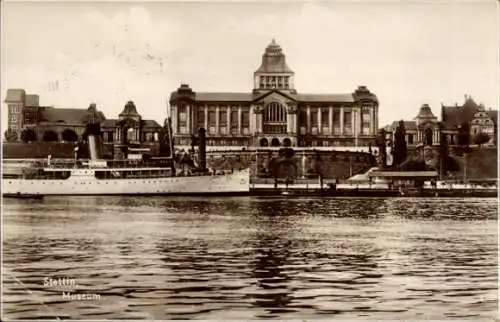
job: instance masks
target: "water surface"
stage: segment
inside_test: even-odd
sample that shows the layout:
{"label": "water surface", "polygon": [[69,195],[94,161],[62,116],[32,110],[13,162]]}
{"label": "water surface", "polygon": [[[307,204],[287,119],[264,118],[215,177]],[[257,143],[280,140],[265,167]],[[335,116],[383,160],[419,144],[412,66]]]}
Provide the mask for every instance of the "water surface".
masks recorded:
{"label": "water surface", "polygon": [[[497,199],[345,198],[239,198],[50,197],[43,200],[4,200],[3,216],[4,319],[41,318],[108,319],[128,318],[143,319],[298,319],[367,318],[386,319],[427,319],[488,318],[497,316]],[[44,278],[65,278],[76,280],[77,287],[44,286]],[[63,298],[63,294],[98,294],[101,299],[81,300]]]}

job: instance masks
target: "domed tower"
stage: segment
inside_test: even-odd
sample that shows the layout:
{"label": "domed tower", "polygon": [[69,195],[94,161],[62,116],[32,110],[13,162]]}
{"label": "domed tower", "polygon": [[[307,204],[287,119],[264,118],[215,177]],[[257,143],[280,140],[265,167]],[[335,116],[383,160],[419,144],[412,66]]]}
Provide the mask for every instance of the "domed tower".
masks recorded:
{"label": "domed tower", "polygon": [[119,120],[131,119],[137,122],[141,121],[141,117],[140,115],[137,111],[136,107],[133,101],[128,101],[123,110],[119,115]]}
{"label": "domed tower", "polygon": [[254,72],[254,92],[257,93],[265,92],[271,90],[287,91],[291,93],[296,93],[294,86],[294,73],[286,64],[285,56],[282,51],[282,48],[273,40],[267,47],[262,57],[262,65]]}
{"label": "domed tower", "polygon": [[418,114],[415,119],[418,126],[422,125],[427,122],[436,123],[437,121],[437,117],[435,117],[429,105],[427,104],[423,104],[420,109]]}

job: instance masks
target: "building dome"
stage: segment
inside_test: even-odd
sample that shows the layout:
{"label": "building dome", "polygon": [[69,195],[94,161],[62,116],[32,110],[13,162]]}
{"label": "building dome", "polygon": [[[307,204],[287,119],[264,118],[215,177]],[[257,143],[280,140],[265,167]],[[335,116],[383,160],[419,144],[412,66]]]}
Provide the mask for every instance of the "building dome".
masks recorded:
{"label": "building dome", "polygon": [[435,117],[429,105],[427,104],[423,104],[420,109],[419,114],[418,112],[417,118],[435,118]]}
{"label": "building dome", "polygon": [[133,101],[128,101],[124,108],[124,109],[121,114],[133,115],[137,115],[138,113],[136,109],[136,107]]}
{"label": "building dome", "polygon": [[97,108],[95,103],[91,103],[88,108],[87,110],[90,112],[92,111],[96,111],[97,109]]}
{"label": "building dome", "polygon": [[256,73],[288,73],[290,74],[294,72],[286,65],[285,56],[282,51],[282,48],[276,43],[274,39],[267,47],[262,57],[262,63]]}
{"label": "building dome", "polygon": [[275,39],[272,40],[272,41],[267,47],[265,51],[266,54],[269,55],[275,55],[277,56],[282,55],[282,50],[280,46],[275,42]]}
{"label": "building dome", "polygon": [[141,117],[137,111],[135,104],[134,105],[133,101],[128,101],[123,110],[119,115],[120,119],[131,118],[131,119],[135,119],[137,120],[141,118]]}

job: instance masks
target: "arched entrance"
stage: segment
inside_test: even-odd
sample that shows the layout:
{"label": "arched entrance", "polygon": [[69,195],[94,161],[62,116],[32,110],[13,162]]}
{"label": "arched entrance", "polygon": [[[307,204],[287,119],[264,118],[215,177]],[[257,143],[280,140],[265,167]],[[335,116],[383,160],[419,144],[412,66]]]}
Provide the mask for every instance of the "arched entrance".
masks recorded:
{"label": "arched entrance", "polygon": [[269,144],[267,138],[262,138],[260,141],[260,145],[261,147],[265,147],[269,146]]}
{"label": "arched entrance", "polygon": [[285,138],[283,141],[283,146],[286,147],[290,147],[292,144],[291,140],[289,138]]}
{"label": "arched entrance", "polygon": [[140,132],[139,125],[140,127],[140,123],[134,120],[129,118],[125,118],[117,123],[118,128],[120,132],[120,139],[121,137],[120,143],[123,144],[127,144],[131,142],[138,141],[139,141],[138,133]]}
{"label": "arched entrance", "polygon": [[278,138],[273,138],[271,141],[271,145],[272,147],[276,147],[280,146],[280,142]]}

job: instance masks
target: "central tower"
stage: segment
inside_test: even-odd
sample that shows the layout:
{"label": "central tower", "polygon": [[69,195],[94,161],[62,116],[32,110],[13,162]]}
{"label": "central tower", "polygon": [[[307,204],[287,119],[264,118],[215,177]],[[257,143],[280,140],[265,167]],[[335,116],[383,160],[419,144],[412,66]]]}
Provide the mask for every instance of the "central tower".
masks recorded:
{"label": "central tower", "polygon": [[254,93],[263,93],[272,90],[286,91],[295,94],[297,93],[294,87],[294,72],[286,65],[285,56],[282,51],[282,48],[273,40],[267,47],[262,57],[262,63],[261,65],[254,74]]}

